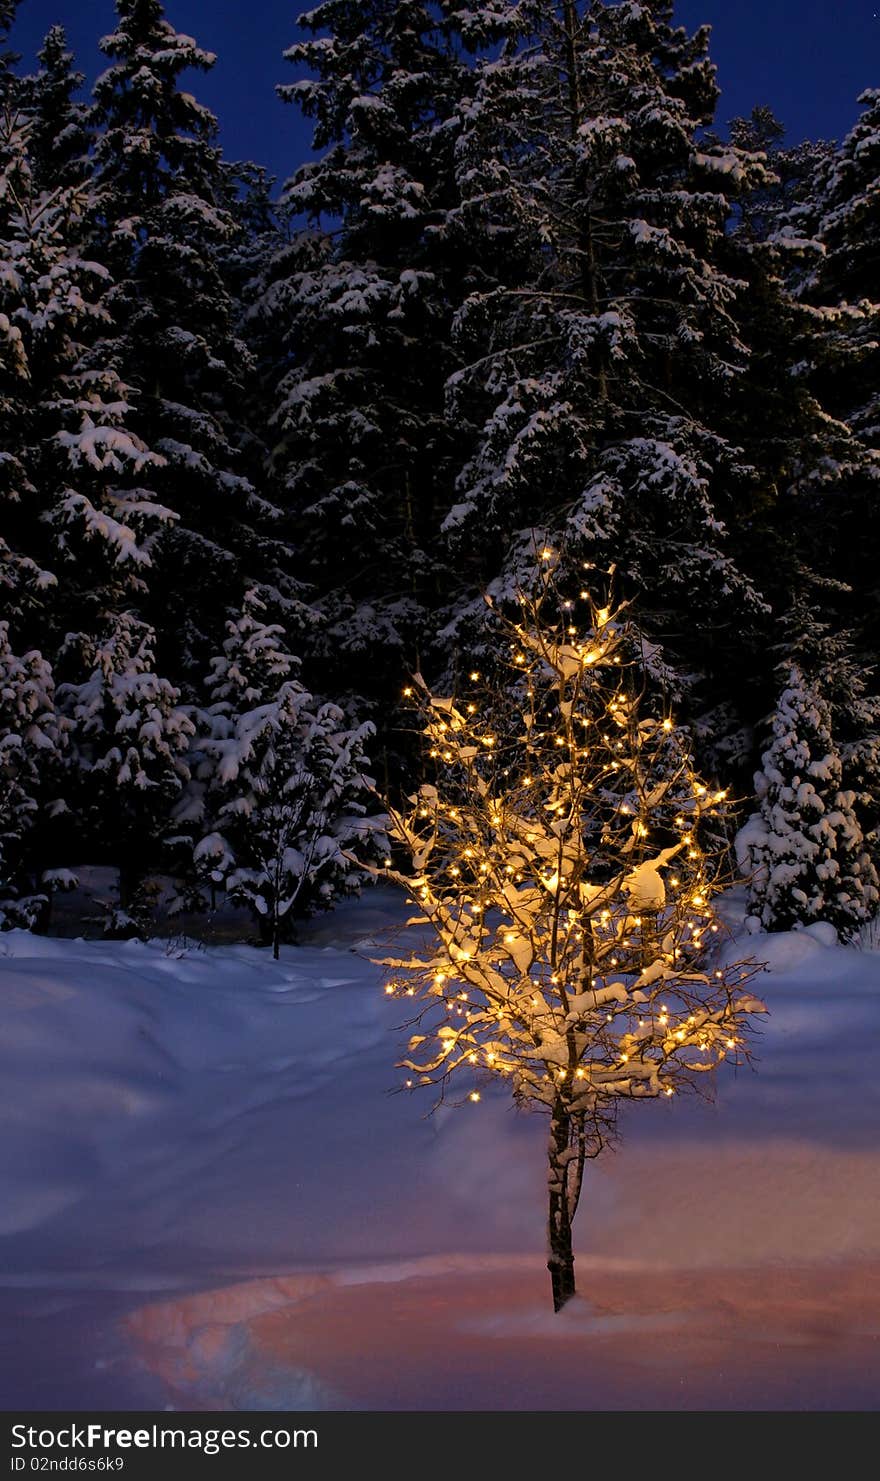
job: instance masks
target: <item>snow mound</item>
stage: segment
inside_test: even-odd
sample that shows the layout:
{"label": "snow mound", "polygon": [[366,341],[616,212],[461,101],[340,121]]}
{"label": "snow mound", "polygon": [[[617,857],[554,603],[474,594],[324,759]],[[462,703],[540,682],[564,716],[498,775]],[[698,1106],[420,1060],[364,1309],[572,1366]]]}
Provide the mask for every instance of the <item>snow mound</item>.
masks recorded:
{"label": "snow mound", "polygon": [[[772,1396],[781,1405],[868,1402],[871,1333],[880,1332],[880,1087],[874,1065],[880,957],[836,944],[821,929],[747,938],[748,951],[772,967],[760,986],[770,1010],[758,1039],[756,1071],[720,1077],[714,1104],[685,1098],[631,1109],[619,1151],[591,1166],[576,1229],[580,1301],[558,1321],[549,1316],[544,1248],[545,1125],[489,1092],[479,1106],[427,1114],[431,1097],[401,1094],[402,1007],[384,997],[380,971],[351,948],[407,918],[406,903],[380,889],[313,925],[278,961],[250,946],[184,950],[170,945],[52,940],[14,932],[0,938],[0,1325],[16,1338],[0,1349],[0,1381],[9,1407],[374,1407],[614,1407],[637,1351],[646,1407],[745,1403],[769,1363],[766,1331],[802,1355],[800,1391],[774,1358]],[[564,1386],[551,1383],[560,1339],[578,1355]],[[732,1377],[729,1395],[707,1386],[711,1365]],[[843,1334],[833,1352],[822,1334]]]}

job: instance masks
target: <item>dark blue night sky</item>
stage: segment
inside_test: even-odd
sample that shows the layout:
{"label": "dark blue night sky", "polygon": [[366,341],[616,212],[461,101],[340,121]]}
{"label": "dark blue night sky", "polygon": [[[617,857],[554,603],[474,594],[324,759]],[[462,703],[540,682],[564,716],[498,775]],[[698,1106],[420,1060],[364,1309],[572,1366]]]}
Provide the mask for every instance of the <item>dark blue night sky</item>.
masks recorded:
{"label": "dark blue night sky", "polygon": [[[713,25],[713,51],[723,91],[719,114],[719,125],[759,103],[768,103],[786,124],[791,143],[806,137],[838,137],[849,129],[857,115],[856,97],[863,88],[880,84],[880,2],[874,0],[768,0],[678,0],[677,19],[691,27],[706,21]],[[293,0],[168,0],[167,13],[173,24],[219,55],[213,74],[195,79],[192,90],[220,116],[223,142],[228,158],[251,158],[267,165],[280,180],[287,176],[308,147],[308,131],[294,108],[279,103],[272,88],[293,73],[280,55],[295,37],[295,18],[302,7]],[[26,60],[32,56],[50,23],[64,23],[82,69],[92,77],[102,64],[95,41],[113,27],[113,0],[23,0],[15,39]]]}

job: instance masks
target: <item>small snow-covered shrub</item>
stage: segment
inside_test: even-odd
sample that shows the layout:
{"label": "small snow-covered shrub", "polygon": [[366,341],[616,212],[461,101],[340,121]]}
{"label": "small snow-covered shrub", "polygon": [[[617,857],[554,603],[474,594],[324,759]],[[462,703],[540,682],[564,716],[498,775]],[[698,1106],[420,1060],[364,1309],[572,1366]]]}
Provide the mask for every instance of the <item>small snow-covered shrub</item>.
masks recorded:
{"label": "small snow-covered shrub", "polygon": [[49,664],[37,650],[18,656],[13,650],[8,622],[0,622],[0,929],[32,928],[46,908],[47,895],[29,888],[26,879],[29,841],[43,807],[41,779],[50,764],[58,758],[63,738],[56,713],[53,675]]}
{"label": "small snow-covered shrub", "polygon": [[738,837],[739,863],[750,880],[749,911],[765,930],[784,930],[818,921],[828,921],[845,937],[855,933],[873,916],[878,904],[878,881],[855,810],[855,794],[844,789],[842,761],[833,739],[829,707],[796,664],[792,664],[773,719],[772,740],[754,780],[759,806]]}
{"label": "small snow-covered shrub", "polygon": [[358,891],[364,876],[355,859],[377,859],[381,845],[381,822],[367,813],[372,791],[365,748],[373,726],[350,727],[338,705],[318,702],[294,676],[297,661],[284,649],[282,628],[262,622],[263,604],[252,590],[237,621],[230,622],[222,656],[214,659],[208,685],[214,702],[201,716],[193,764],[193,783],[180,810],[179,822],[196,825],[193,858],[204,885],[223,888],[231,901],[251,908],[264,941],[277,953],[295,918],[331,906],[337,897]]}

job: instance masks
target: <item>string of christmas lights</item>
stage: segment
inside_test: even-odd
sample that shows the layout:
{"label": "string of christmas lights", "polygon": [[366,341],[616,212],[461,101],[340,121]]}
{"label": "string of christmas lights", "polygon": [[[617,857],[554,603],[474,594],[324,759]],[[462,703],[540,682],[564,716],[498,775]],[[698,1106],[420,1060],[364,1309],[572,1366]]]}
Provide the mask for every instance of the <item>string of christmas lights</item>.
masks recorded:
{"label": "string of christmas lights", "polygon": [[639,634],[626,609],[597,604],[587,590],[576,600],[561,600],[554,584],[555,552],[541,551],[537,596],[520,596],[518,621],[498,620],[508,645],[495,682],[473,670],[461,695],[439,698],[418,675],[404,694],[420,715],[432,777],[391,817],[390,836],[410,863],[407,871],[386,860],[385,874],[406,889],[430,935],[426,951],[384,959],[387,995],[414,1001],[403,1089],[434,1085],[446,1099],[456,1079],[464,1086],[458,1103],[478,1104],[489,1080],[504,1079],[518,1103],[551,1113],[551,1192],[565,1214],[551,1212],[551,1236],[574,1217],[585,1162],[607,1143],[620,1101],[672,1096],[721,1065],[747,1061],[749,1016],[766,1011],[747,986],[760,967],[751,961],[722,962],[716,949],[722,931],[711,901],[725,882],[723,824],[727,793],[707,786],[695,772],[688,737],[669,714],[651,713],[641,676]]}

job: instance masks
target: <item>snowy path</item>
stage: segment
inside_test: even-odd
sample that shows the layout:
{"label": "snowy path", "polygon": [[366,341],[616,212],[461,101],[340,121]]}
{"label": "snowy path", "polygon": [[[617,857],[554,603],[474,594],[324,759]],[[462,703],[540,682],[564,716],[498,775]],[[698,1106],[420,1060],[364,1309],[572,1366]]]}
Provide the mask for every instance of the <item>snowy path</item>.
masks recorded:
{"label": "snowy path", "polygon": [[805,934],[756,942],[775,970],[761,985],[772,1012],[760,1048],[759,1072],[724,1082],[717,1104],[683,1103],[633,1108],[620,1150],[592,1169],[576,1231],[581,1300],[556,1320],[548,1313],[543,1264],[543,1124],[488,1096],[478,1107],[426,1118],[427,1100],[393,1095],[396,1014],[381,992],[378,973],[350,947],[401,909],[377,893],[323,921],[278,964],[242,946],[173,957],[163,947],[0,937],[0,1318],[0,1378],[3,1407],[524,1407],[877,1407],[880,1315],[880,1086],[873,1066],[880,1001],[880,955],[829,947]]}

